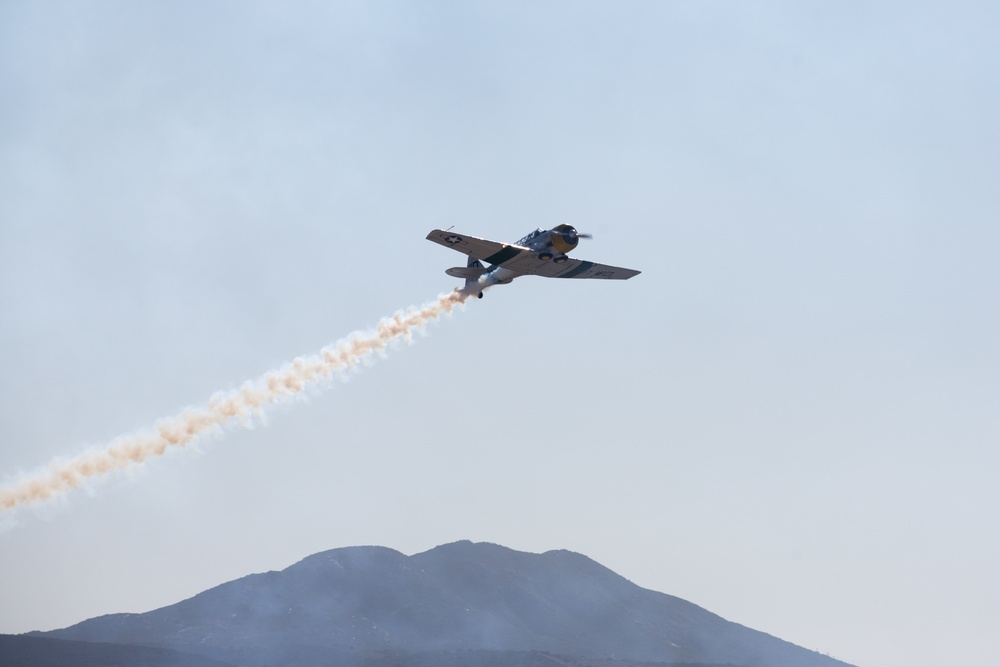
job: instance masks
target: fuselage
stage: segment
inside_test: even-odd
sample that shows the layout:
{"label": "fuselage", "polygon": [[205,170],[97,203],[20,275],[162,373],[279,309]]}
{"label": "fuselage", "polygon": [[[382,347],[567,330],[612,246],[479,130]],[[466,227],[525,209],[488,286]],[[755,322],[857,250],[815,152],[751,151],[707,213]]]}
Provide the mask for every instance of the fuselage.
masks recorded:
{"label": "fuselage", "polygon": [[500,266],[495,266],[478,280],[481,290],[494,285],[510,283],[514,278],[524,275],[510,270]]}
{"label": "fuselage", "polygon": [[[516,245],[537,252],[540,258],[560,263],[568,259],[566,254],[577,246],[579,237],[575,228],[568,225],[560,225],[550,230],[536,229],[517,241]],[[480,296],[486,288],[499,284],[508,284],[515,278],[526,274],[507,269],[499,265],[495,265],[475,282],[475,286],[470,282],[465,289],[478,289]]]}

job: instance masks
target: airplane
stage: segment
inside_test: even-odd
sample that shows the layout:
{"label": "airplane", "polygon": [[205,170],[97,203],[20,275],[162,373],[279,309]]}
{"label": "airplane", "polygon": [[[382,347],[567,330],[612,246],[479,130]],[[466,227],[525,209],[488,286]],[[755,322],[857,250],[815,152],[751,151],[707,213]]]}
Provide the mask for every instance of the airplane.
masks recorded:
{"label": "airplane", "polygon": [[478,291],[478,298],[483,298],[483,290],[493,285],[510,283],[515,278],[526,275],[562,278],[627,280],[641,271],[605,265],[568,257],[567,253],[577,247],[580,238],[591,238],[590,234],[581,234],[572,225],[562,224],[548,230],[537,229],[511,245],[439,229],[431,230],[426,239],[468,255],[467,266],[446,269],[448,276],[465,279],[465,292]]}

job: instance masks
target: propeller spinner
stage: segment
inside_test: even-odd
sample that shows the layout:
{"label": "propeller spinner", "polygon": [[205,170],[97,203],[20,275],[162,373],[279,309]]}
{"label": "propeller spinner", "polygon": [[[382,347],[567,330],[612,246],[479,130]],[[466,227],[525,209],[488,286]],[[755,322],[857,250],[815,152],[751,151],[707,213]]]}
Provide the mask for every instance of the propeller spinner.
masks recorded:
{"label": "propeller spinner", "polygon": [[552,229],[551,241],[554,248],[560,252],[567,253],[576,247],[580,238],[591,239],[592,235],[579,233],[573,226],[566,224],[562,224]]}

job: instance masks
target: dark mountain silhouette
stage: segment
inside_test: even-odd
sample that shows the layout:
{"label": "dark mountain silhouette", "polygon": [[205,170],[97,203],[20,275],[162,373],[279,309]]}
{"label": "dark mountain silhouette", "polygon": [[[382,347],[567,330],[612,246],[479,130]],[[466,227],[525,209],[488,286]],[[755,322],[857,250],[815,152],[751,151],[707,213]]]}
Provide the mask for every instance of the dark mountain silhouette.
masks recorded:
{"label": "dark mountain silhouette", "polygon": [[458,542],[409,557],[385,547],[361,547],[337,549],[313,555],[280,572],[251,575],[213,588],[183,602],[143,614],[117,614],[91,619],[65,629],[33,635],[60,639],[165,648],[209,657],[247,667],[273,664],[382,666],[423,664],[500,666],[552,664],[552,659],[573,665],[636,665],[640,663],[709,663],[756,667],[842,667],[846,664],[726,620],[680,598],[643,589],[584,556],[567,551],[527,554],[491,544]]}
{"label": "dark mountain silhouette", "polygon": [[180,652],[168,649],[140,646],[127,646],[96,642],[72,641],[30,636],[0,635],[0,663],[6,667],[109,667],[113,666],[150,667],[235,667],[230,664],[204,656]]}

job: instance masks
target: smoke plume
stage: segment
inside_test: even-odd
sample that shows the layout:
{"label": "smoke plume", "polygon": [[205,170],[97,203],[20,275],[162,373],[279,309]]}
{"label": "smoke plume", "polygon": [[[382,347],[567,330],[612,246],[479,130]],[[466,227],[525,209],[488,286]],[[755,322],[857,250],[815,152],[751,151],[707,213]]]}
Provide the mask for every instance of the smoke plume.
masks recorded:
{"label": "smoke plume", "polygon": [[299,358],[235,389],[213,395],[206,406],[185,409],[177,415],[159,420],[150,431],[119,436],[101,450],[84,453],[70,460],[56,459],[47,468],[0,491],[0,513],[61,495],[79,487],[86,479],[107,474],[163,454],[172,448],[183,447],[208,431],[229,425],[249,426],[252,419],[262,417],[266,407],[289,399],[307,388],[352,368],[397,340],[410,340],[412,332],[466,301],[473,292],[457,289],[422,307],[399,312],[380,321],[373,332],[357,333],[323,348],[317,356]]}

